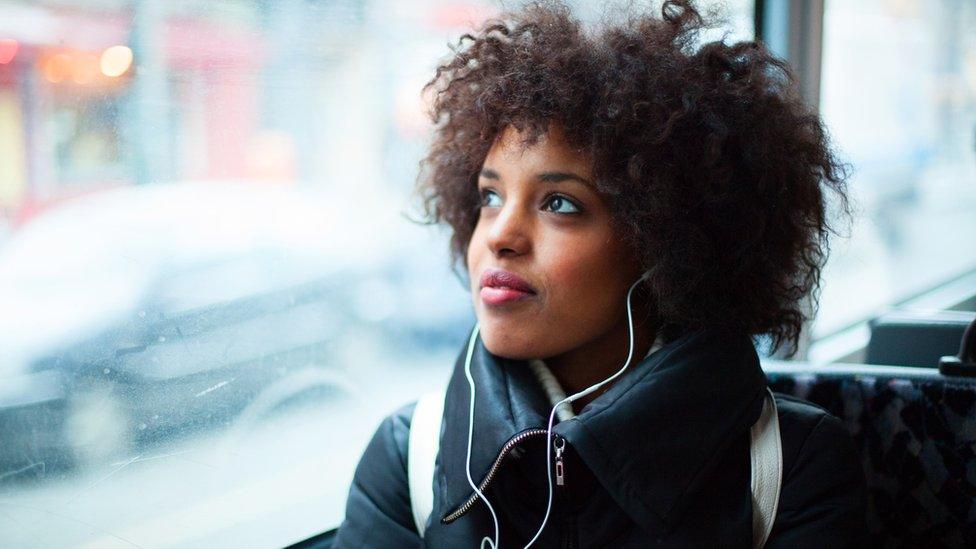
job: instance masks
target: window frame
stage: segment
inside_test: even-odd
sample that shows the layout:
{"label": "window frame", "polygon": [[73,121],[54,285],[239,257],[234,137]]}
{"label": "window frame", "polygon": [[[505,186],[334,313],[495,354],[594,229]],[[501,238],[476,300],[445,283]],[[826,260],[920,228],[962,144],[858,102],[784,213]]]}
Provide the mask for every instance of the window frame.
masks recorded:
{"label": "window frame", "polygon": [[[769,48],[773,54],[788,61],[795,73],[801,96],[814,112],[820,111],[825,5],[827,0],[754,0],[754,35]],[[799,346],[795,355],[787,357],[784,352],[777,352],[770,358],[809,362],[820,364],[862,362],[870,335],[869,318],[843,326],[815,340],[812,336],[813,302],[809,298],[803,307],[808,317],[801,332]],[[976,270],[953,274],[940,282],[901,300],[888,304],[889,308],[900,308],[950,310],[969,310],[976,307]]]}

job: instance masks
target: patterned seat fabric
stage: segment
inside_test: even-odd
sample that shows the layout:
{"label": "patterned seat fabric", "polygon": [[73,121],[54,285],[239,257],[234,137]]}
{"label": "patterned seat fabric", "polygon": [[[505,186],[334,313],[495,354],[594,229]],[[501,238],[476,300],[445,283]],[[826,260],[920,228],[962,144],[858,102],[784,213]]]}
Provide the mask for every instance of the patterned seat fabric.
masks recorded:
{"label": "patterned seat fabric", "polygon": [[936,371],[912,376],[867,374],[873,367],[863,366],[860,374],[766,372],[773,390],[802,398],[821,406],[844,421],[860,450],[868,488],[867,522],[873,539],[881,547],[976,547],[976,392],[976,379],[945,378]]}

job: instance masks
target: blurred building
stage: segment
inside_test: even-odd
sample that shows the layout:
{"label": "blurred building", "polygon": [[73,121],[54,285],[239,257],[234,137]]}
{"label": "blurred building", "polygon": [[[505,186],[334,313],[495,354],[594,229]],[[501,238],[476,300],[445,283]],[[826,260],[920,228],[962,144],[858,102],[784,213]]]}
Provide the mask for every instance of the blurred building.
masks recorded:
{"label": "blurred building", "polygon": [[[316,125],[309,123],[323,82],[330,80],[332,66],[363,21],[363,2],[339,2],[324,10],[301,0],[278,3],[244,2],[95,2],[17,2],[3,7],[0,29],[0,208],[15,226],[37,214],[39,210],[62,199],[106,187],[179,179],[251,178],[288,181],[311,175],[316,139]],[[303,32],[314,27],[323,32]]]}

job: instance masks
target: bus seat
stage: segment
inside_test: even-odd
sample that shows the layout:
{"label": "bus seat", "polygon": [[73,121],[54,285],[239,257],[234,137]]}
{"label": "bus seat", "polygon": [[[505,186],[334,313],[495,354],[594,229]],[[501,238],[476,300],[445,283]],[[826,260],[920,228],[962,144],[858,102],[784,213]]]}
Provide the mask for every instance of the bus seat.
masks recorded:
{"label": "bus seat", "polygon": [[941,374],[938,369],[865,365],[838,365],[812,366],[795,363],[769,361],[763,365],[773,390],[805,399],[826,409],[844,422],[860,451],[867,483],[867,527],[878,547],[976,546],[976,377],[951,377]]}
{"label": "bus seat", "polygon": [[974,312],[950,311],[924,312],[915,311],[895,310],[884,314],[870,321],[870,338],[867,346],[865,363],[873,364],[938,368],[940,357],[957,354],[964,331],[976,316]]}

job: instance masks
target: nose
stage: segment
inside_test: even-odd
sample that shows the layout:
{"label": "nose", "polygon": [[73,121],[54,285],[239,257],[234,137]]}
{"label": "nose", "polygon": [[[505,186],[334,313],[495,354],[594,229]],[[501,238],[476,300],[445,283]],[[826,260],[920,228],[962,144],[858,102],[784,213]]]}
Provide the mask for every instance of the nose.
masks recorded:
{"label": "nose", "polygon": [[529,251],[531,245],[530,232],[531,234],[530,220],[526,214],[522,212],[523,208],[515,200],[510,200],[501,209],[491,223],[488,235],[487,242],[489,248],[495,256],[499,257],[507,255],[522,255]]}

